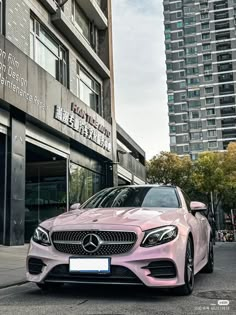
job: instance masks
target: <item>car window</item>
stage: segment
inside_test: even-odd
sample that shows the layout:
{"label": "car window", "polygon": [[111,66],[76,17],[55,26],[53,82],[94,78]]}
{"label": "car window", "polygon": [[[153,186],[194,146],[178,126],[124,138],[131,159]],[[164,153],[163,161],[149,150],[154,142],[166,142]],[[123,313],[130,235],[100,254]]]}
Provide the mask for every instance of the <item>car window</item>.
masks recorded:
{"label": "car window", "polygon": [[185,200],[187,208],[188,208],[188,211],[191,211],[191,207],[190,206],[191,200],[188,196],[184,191],[181,191]]}
{"label": "car window", "polygon": [[180,208],[179,200],[175,188],[171,187],[157,186],[158,187],[146,186],[147,187],[141,186],[143,187],[124,187],[112,188],[106,189],[100,192],[91,198],[80,207],[83,208],[106,208],[117,207],[115,208],[124,207],[141,207],[174,208]]}

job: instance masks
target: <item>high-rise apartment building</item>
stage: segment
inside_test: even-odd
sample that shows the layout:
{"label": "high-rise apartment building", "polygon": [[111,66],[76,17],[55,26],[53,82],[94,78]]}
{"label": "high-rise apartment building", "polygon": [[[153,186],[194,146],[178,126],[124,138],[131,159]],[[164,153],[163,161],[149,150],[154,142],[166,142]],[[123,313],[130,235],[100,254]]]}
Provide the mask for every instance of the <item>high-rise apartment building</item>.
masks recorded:
{"label": "high-rise apartment building", "polygon": [[180,155],[189,154],[194,160],[199,152],[210,150],[225,150],[230,141],[236,141],[236,0],[164,0],[165,47],[166,51],[166,60],[168,95],[169,122],[170,144],[171,151]]}

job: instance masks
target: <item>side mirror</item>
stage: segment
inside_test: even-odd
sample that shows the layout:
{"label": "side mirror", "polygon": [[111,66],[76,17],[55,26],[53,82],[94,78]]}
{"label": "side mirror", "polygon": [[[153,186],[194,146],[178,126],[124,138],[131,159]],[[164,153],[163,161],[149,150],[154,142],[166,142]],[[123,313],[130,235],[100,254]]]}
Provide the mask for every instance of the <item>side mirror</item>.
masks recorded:
{"label": "side mirror", "polygon": [[74,203],[76,204],[72,204],[70,207],[70,210],[76,210],[80,208],[81,204],[79,203]]}
{"label": "side mirror", "polygon": [[194,212],[200,212],[205,211],[207,210],[207,206],[203,203],[202,202],[192,201],[190,204],[191,211]]}

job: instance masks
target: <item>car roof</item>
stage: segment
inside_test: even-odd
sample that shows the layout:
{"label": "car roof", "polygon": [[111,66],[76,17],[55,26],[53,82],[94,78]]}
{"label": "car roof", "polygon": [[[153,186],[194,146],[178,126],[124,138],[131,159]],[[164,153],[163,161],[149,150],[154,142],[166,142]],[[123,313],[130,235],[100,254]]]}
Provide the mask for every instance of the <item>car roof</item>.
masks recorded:
{"label": "car roof", "polygon": [[177,188],[177,186],[169,184],[166,185],[162,184],[143,184],[139,185],[138,184],[134,185],[124,185],[112,187],[109,188],[127,187],[164,187],[173,188]]}

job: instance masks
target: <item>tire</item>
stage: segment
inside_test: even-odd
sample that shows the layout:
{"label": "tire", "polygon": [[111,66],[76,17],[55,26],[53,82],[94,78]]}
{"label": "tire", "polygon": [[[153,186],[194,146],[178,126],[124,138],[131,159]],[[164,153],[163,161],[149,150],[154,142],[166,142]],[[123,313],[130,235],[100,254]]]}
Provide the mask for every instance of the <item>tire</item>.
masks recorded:
{"label": "tire", "polygon": [[208,261],[204,268],[201,270],[205,273],[213,273],[214,269],[214,258],[213,241],[211,237],[209,244],[208,257]]}
{"label": "tire", "polygon": [[37,286],[43,291],[49,291],[56,290],[60,289],[63,285],[63,283],[53,283],[47,282],[49,283],[36,283]]}
{"label": "tire", "polygon": [[179,287],[175,288],[174,287],[174,292],[177,296],[178,295],[186,296],[191,294],[193,290],[194,286],[194,259],[193,244],[191,238],[189,237],[187,242],[185,258],[185,273],[184,277],[185,281],[185,284]]}

